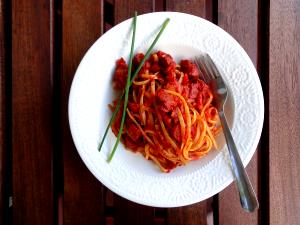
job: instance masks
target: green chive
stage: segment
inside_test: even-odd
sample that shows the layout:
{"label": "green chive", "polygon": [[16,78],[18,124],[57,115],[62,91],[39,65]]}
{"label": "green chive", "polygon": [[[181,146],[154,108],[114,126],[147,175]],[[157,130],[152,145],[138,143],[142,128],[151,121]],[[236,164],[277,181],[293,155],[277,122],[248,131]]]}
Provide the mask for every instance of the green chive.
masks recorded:
{"label": "green chive", "polygon": [[152,50],[157,42],[161,35],[168,23],[169,23],[170,19],[168,19],[170,18],[166,19],[161,28],[159,32],[153,42],[150,46],[145,55],[143,59],[140,63],[137,69],[133,75],[131,79],[130,84],[132,84],[132,83],[140,70],[145,62],[149,57],[152,51]]}
{"label": "green chive", "polygon": [[[168,24],[170,20],[169,18],[165,20],[159,32],[147,51],[143,59],[140,63],[138,67],[135,72],[131,78],[128,89],[129,91],[129,88],[135,78],[145,62],[150,56],[151,52],[164,30]],[[115,110],[113,113],[108,125],[106,129],[103,137],[100,144],[99,143],[98,149],[100,152],[103,145],[105,139],[107,135],[109,129],[116,116],[120,109],[121,103],[125,94],[126,94],[126,90],[124,90],[117,103],[117,105]],[[119,143],[119,142],[118,138],[117,141],[112,152],[108,159],[108,162],[110,162],[112,158],[117,146],[117,142]],[[125,109],[125,113],[126,111],[126,107],[125,107],[123,109],[123,113]],[[119,136],[121,128],[121,126],[119,132],[118,136]],[[129,74],[127,78],[131,77],[129,76]],[[125,105],[125,103],[124,101],[124,107]],[[132,61],[128,62],[131,63],[131,62]]]}
{"label": "green chive", "polygon": [[128,70],[127,80],[125,88],[125,94],[123,110],[121,122],[118,135],[115,144],[111,153],[107,161],[109,162],[111,161],[119,143],[123,130],[126,115],[126,111],[128,102],[128,96],[130,85],[131,77],[132,63],[134,47],[135,40],[136,26],[137,13],[135,11],[135,14],[133,22],[133,34],[132,38],[130,54]]}

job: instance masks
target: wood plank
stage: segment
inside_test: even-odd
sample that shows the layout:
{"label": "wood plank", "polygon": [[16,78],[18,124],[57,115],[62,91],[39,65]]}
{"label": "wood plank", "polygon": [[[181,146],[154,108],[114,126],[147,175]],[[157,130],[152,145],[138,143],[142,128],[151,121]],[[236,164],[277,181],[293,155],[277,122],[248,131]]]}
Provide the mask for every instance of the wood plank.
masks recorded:
{"label": "wood plank", "polygon": [[7,110],[8,112],[6,105],[8,96],[6,96],[7,91],[8,67],[8,56],[9,46],[7,42],[7,32],[9,32],[7,29],[7,23],[11,22],[7,18],[9,7],[8,9],[8,4],[1,0],[0,3],[0,224],[5,224],[7,218],[8,210],[8,195],[7,184],[8,180],[7,173],[7,168],[8,164],[7,159],[8,156],[7,151],[8,148],[7,143]]}
{"label": "wood plank", "polygon": [[52,126],[52,98],[53,94],[52,87],[52,66],[51,62],[52,42],[50,28],[52,25],[52,18],[51,11],[53,6],[51,1],[17,0],[12,0],[12,89],[13,109],[12,113],[13,171],[13,224],[17,224],[30,225],[35,224],[52,225],[54,221],[53,189],[52,172],[53,131]]}
{"label": "wood plank", "polygon": [[167,222],[168,225],[187,225],[185,224],[194,225],[207,225],[207,205],[205,201],[201,202],[193,205],[182,207],[168,209],[168,213]]}
{"label": "wood plank", "polygon": [[64,216],[63,220],[65,225],[100,224],[104,224],[105,220],[103,214],[105,202],[103,191],[104,189],[100,182],[90,173],[80,158],[72,141],[68,123],[67,111],[69,91],[72,80],[77,66],[87,50],[101,34],[103,29],[103,16],[102,11],[103,5],[102,0],[64,0],[62,7],[63,18],[62,25],[62,33],[63,37],[62,44],[62,71],[61,88],[62,100],[61,113],[63,134],[62,135],[62,141],[64,165],[64,188],[63,211]]}
{"label": "wood plank", "polygon": [[141,225],[139,224],[148,225],[153,225],[154,223],[154,209],[153,207],[143,206],[133,202],[127,200],[121,197],[117,196],[115,196],[114,201],[116,211],[115,212],[115,225]]}
{"label": "wood plank", "polygon": [[[129,201],[122,198],[116,195],[114,196],[115,218],[115,224],[119,225],[120,224],[133,224],[131,225],[140,224],[145,224],[152,225],[154,220],[154,208],[140,205]],[[114,10],[115,14],[114,23],[117,24],[126,19],[131,18],[134,14],[135,9],[139,15],[153,11],[153,4],[152,0],[140,1],[136,1],[130,0],[132,1],[122,0],[115,0]]]}
{"label": "wood plank", "polygon": [[257,17],[258,13],[258,0],[244,0],[240,1],[228,0],[220,0],[218,3],[218,25],[224,29],[236,39],[240,43],[252,60],[253,64],[256,65],[257,63],[257,41],[258,35],[257,36],[258,27],[257,29],[258,19]]}
{"label": "wood plank", "polygon": [[[255,66],[257,63],[257,41],[258,29],[257,25],[258,21],[257,17],[258,11],[258,4],[257,0],[245,0],[241,1],[229,0],[222,0],[218,2],[218,25],[232,35],[242,46],[248,54]],[[245,224],[249,225],[254,224],[258,224],[258,211],[251,214],[247,213],[241,208],[237,190],[235,182],[231,184],[231,185],[219,194],[219,225],[226,224],[236,225]],[[258,194],[258,157],[259,153],[257,150],[246,169],[255,190]]]}
{"label": "wood plank", "polygon": [[206,19],[211,20],[211,14],[212,16],[211,9],[211,1],[205,0],[191,0],[187,1],[175,0],[166,0],[166,10],[169,11],[175,11],[180,12],[187,13],[201,17]]}
{"label": "wood plank", "polygon": [[[202,225],[207,224],[207,215],[208,211],[212,211],[210,207],[207,207],[207,201],[202,201],[202,202],[189,206],[184,207],[172,208],[168,209],[168,213],[167,222],[168,225],[182,225],[186,224],[193,225],[197,225],[201,224]],[[212,11],[211,5],[208,1],[202,0],[181,1],[177,0],[166,0],[166,11],[175,11],[187,13],[195,15],[203,18],[210,19],[212,14],[211,9]]]}
{"label": "wood plank", "polygon": [[274,225],[285,224],[300,224],[300,216],[299,212],[300,206],[300,169],[299,164],[300,156],[299,152],[300,144],[300,122],[300,100],[300,50],[299,46],[300,40],[300,26],[299,22],[300,14],[300,6],[299,1],[293,0],[286,1],[282,0],[270,1],[270,36],[269,65],[269,128],[269,179],[270,193],[269,198],[270,204],[269,208],[270,212],[270,224]]}
{"label": "wood plank", "polygon": [[143,13],[148,13],[154,11],[154,7],[155,5],[152,0],[139,1],[131,0],[128,1],[124,0],[115,0],[115,8],[114,13],[115,17],[114,22],[115,25],[133,16],[135,11],[137,11],[138,15],[145,14]]}
{"label": "wood plank", "polygon": [[159,12],[160,11],[165,11],[165,0],[153,0],[153,11]]}

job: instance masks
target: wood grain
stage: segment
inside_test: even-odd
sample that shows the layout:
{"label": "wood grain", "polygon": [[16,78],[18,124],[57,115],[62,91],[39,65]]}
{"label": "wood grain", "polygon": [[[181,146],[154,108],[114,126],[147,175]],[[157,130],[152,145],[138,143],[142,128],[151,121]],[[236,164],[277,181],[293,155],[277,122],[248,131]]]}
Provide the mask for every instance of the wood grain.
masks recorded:
{"label": "wood grain", "polygon": [[[257,14],[258,16],[258,4],[257,0],[245,0],[241,1],[227,0],[220,0],[218,3],[218,25],[233,36],[238,41],[248,54],[255,66],[257,63],[257,55],[258,29],[257,25],[258,21]],[[250,225],[259,224],[258,211],[250,214],[246,213],[241,207],[235,182],[233,183],[219,194],[219,224],[222,225],[236,225],[245,224]],[[258,184],[258,150],[257,150],[246,169],[252,184],[257,194],[259,193]]]}
{"label": "wood grain", "polygon": [[269,184],[270,188],[269,193],[270,204],[269,208],[270,212],[270,224],[274,225],[289,224],[293,225],[300,224],[300,216],[299,212],[300,206],[300,168],[299,164],[300,156],[299,152],[300,146],[300,141],[299,137],[300,131],[300,100],[300,50],[299,46],[300,40],[300,25],[299,21],[300,15],[300,1],[292,0],[287,1],[279,0],[270,1],[270,39],[269,62],[269,88],[269,129],[270,133],[269,140]]}
{"label": "wood grain", "polygon": [[218,25],[224,29],[236,39],[241,45],[245,50],[250,57],[254,65],[258,64],[257,63],[257,49],[258,29],[257,25],[258,21],[257,14],[258,16],[258,0],[244,0],[240,1],[228,0],[218,0]]}
{"label": "wood grain", "polygon": [[153,0],[153,6],[154,4],[153,9],[153,11],[157,12],[161,11],[165,11],[166,10],[165,7],[166,3],[165,5],[165,0]]}
{"label": "wood grain", "polygon": [[7,14],[5,10],[8,10],[6,3],[2,0],[0,2],[0,224],[4,224],[5,219],[8,209],[7,183],[7,140],[7,134],[6,136],[7,128],[7,110],[6,106],[7,100],[6,92],[8,87],[6,87],[8,74],[7,68],[8,60],[6,59],[8,50],[7,41],[6,35],[8,31],[5,29],[8,22],[10,22],[6,17]]}
{"label": "wood grain", "polygon": [[127,200],[118,196],[115,196],[114,202],[116,211],[115,216],[115,225],[127,225],[138,224],[149,225],[153,225],[154,221],[154,209],[153,207],[143,206],[133,202]]}
{"label": "wood grain", "polygon": [[53,6],[50,1],[18,0],[12,0],[12,99],[13,107],[12,116],[13,122],[12,126],[13,158],[13,224],[17,224],[30,225],[35,224],[52,225],[54,221],[53,189],[52,172],[53,131],[52,126],[52,81],[51,48],[52,48],[50,28],[52,21],[51,11]]}
{"label": "wood grain", "polygon": [[62,144],[64,164],[64,194],[63,205],[64,225],[100,224],[104,224],[104,217],[103,215],[105,200],[103,193],[104,188],[101,184],[88,170],[80,158],[72,141],[69,128],[67,114],[69,90],[75,71],[82,58],[87,50],[101,34],[103,29],[103,25],[102,10],[103,4],[101,0],[63,0],[62,11],[63,18],[62,25],[62,75],[61,82],[62,104],[61,108],[62,128],[63,132],[62,139]]}
{"label": "wood grain", "polygon": [[115,8],[114,12],[115,16],[115,20],[114,21],[115,25],[125,20],[134,16],[134,12],[137,11],[138,15],[143,15],[141,14],[152,12],[154,11],[154,7],[155,5],[152,0],[147,0],[143,1],[133,0],[125,1],[127,0],[115,0]]}
{"label": "wood grain", "polygon": [[205,201],[192,205],[188,206],[169,209],[168,210],[167,224],[170,225],[187,225],[185,224],[192,225],[207,225],[207,205]]}
{"label": "wood grain", "polygon": [[166,0],[166,10],[169,11],[175,11],[180,12],[187,13],[201,17],[205,18],[209,20],[211,19],[211,10],[210,12],[211,1],[203,0],[190,0],[186,1],[176,0]]}

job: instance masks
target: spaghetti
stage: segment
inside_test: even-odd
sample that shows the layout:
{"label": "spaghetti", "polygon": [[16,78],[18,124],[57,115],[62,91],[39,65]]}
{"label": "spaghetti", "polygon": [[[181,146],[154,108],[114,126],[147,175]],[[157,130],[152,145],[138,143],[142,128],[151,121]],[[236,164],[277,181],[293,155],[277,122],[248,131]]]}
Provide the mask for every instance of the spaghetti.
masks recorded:
{"label": "spaghetti", "polygon": [[[204,156],[211,150],[213,146],[217,148],[215,137],[221,130],[217,110],[213,105],[213,95],[208,85],[200,79],[200,72],[195,64],[189,60],[182,60],[177,65],[170,55],[161,51],[152,54],[150,58],[146,61],[142,68],[130,87],[127,114],[121,139],[126,148],[134,152],[140,152],[147,159],[151,160],[157,164],[163,172],[168,172],[177,167],[185,164],[192,160],[198,159]],[[115,90],[123,90],[126,82],[128,69],[125,59],[121,58],[116,63],[113,81]],[[112,126],[113,133],[117,136],[119,129],[123,110],[120,110]],[[144,56],[141,52],[134,56],[133,63],[133,70],[140,62]],[[112,104],[111,108],[115,109],[115,104]]]}

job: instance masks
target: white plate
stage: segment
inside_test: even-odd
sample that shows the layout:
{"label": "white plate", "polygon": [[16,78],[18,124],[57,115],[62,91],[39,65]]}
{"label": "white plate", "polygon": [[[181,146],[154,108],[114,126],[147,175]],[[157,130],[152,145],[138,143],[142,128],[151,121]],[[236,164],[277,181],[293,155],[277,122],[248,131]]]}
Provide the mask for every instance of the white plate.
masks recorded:
{"label": "white plate", "polygon": [[[201,201],[221,191],[233,181],[226,145],[219,150],[214,150],[207,157],[178,168],[167,174],[161,172],[155,164],[144,159],[141,155],[125,150],[121,143],[110,165],[105,161],[115,141],[115,136],[110,131],[102,151],[98,152],[97,147],[111,116],[108,106],[115,97],[112,87],[112,72],[115,66],[115,61],[121,57],[128,58],[130,49],[132,20],[127,20],[112,28],[99,38],[84,56],[76,72],[71,88],[69,100],[69,119],[72,136],[80,156],[88,168],[100,182],[120,196],[141,204],[159,207],[170,207],[183,206]],[[232,120],[232,133],[244,164],[247,165],[254,153],[258,143],[263,125],[264,105],[261,85],[256,71],[249,57],[240,45],[225,31],[211,23],[198,17],[182,13],[168,12],[159,12],[138,16],[137,23],[136,46],[136,52],[141,51],[145,52],[153,40],[163,21],[167,18],[171,19],[169,24],[160,38],[156,48],[168,52],[177,60],[184,58],[191,58],[201,51],[209,53],[224,75],[224,79],[228,85],[231,93],[227,116]]]}

